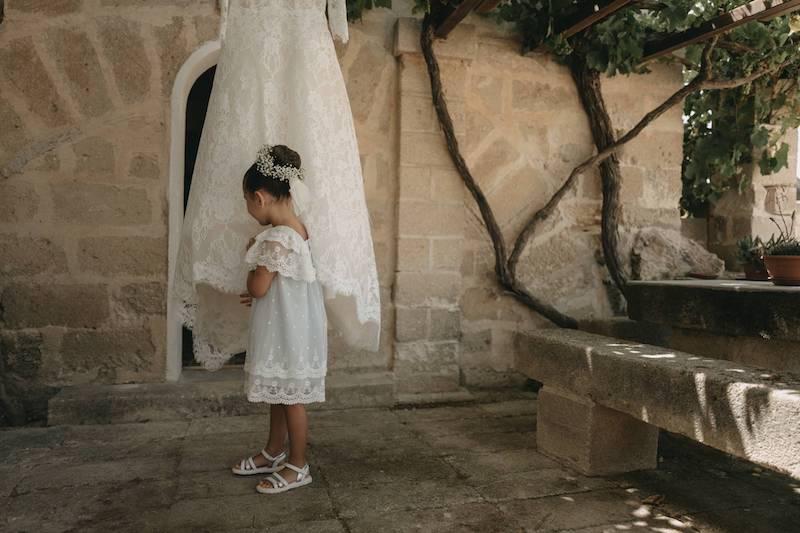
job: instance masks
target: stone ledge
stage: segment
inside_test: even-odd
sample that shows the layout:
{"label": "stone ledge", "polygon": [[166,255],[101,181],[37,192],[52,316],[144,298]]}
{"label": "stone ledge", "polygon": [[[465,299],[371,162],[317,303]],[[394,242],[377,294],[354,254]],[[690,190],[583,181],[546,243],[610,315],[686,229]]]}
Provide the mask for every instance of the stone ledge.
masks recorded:
{"label": "stone ledge", "polygon": [[[243,377],[241,369],[224,369],[214,373],[198,370],[186,370],[181,380],[175,383],[160,383],[113,385],[86,385],[65,388],[49,401],[48,425],[87,424],[106,424],[160,420],[175,420],[219,416],[258,414],[265,412],[265,405],[247,402],[243,393]],[[358,374],[330,374],[326,380],[326,402],[308,405],[310,410],[358,407],[381,407],[395,405],[395,386],[393,376],[386,371]]]}
{"label": "stone ledge", "polygon": [[651,323],[718,333],[724,335],[758,337],[769,339],[800,340],[800,287],[778,287],[770,283],[732,280],[675,280],[671,281],[633,281],[629,283],[627,296],[629,318]]}
{"label": "stone ledge", "polygon": [[688,437],[723,451],[787,473],[800,479],[800,377],[788,373],[782,376],[738,364],[572,330],[545,330],[536,333],[517,336],[517,369],[549,388],[569,392],[653,425]]}

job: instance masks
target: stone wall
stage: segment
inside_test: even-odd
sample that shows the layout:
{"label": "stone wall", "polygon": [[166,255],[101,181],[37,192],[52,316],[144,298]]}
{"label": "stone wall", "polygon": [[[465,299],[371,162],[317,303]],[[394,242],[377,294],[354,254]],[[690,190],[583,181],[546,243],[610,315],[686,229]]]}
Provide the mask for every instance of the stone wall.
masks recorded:
{"label": "stone wall", "polygon": [[[70,384],[161,381],[165,374],[170,92],[177,72],[188,56],[204,42],[216,38],[218,19],[213,0],[8,0],[0,32],[0,255],[3,264],[0,291],[3,375],[10,394],[23,397],[31,414],[41,413],[44,399],[56,388]],[[474,204],[450,162],[432,107],[427,72],[418,46],[419,24],[410,17],[410,1],[395,0],[394,10],[375,10],[350,26],[351,42],[337,46],[356,124],[382,293],[383,335],[378,353],[356,352],[331,342],[331,372],[394,371],[399,392],[449,392],[463,385],[484,386],[520,384],[522,377],[513,371],[512,333],[549,325],[500,291],[493,279],[491,246]],[[525,219],[545,201],[575,165],[592,152],[591,136],[568,71],[542,54],[523,57],[509,30],[471,16],[446,40],[436,44],[447,94],[464,155],[494,208],[509,246]],[[536,295],[580,318],[612,315],[605,270],[598,261],[600,192],[596,171],[585,175],[529,246],[520,263],[521,276]],[[624,220],[630,224],[678,227],[682,125],[678,108],[661,118],[622,152]],[[625,129],[682,83],[678,69],[657,66],[651,75],[604,80],[604,91],[616,128]]]}
{"label": "stone wall", "polygon": [[[452,164],[432,106],[428,75],[419,47],[419,24],[406,18],[398,26],[396,54],[400,63],[400,171],[397,278],[395,288],[397,311],[396,369],[399,387],[450,390],[460,385],[485,386],[519,383],[523,376],[513,371],[513,332],[550,325],[502,291],[495,282],[493,248],[476,206]],[[568,70],[544,55],[521,56],[509,30],[472,15],[445,40],[435,44],[446,95],[463,155],[495,213],[509,249],[527,218],[544,204],[576,165],[594,152],[587,121]],[[595,171],[581,177],[574,193],[568,195],[523,254],[518,270],[530,291],[577,318],[606,317],[612,314],[606,269],[598,262],[600,205],[599,174]],[[654,225],[677,229],[680,225],[678,206],[682,149],[681,109],[676,108],[662,116],[619,154],[623,176],[623,221],[630,226]],[[681,85],[680,70],[657,66],[651,75],[606,79],[602,87],[616,129],[624,132]],[[428,379],[418,379],[421,371]]]}
{"label": "stone wall", "polygon": [[218,21],[213,1],[163,0],[149,4],[119,0],[9,0],[0,30],[0,231],[0,256],[2,260],[2,350],[7,388],[35,387],[27,393],[29,412],[35,415],[42,409],[42,399],[52,387],[91,382],[161,381],[165,376],[165,297],[167,285],[167,193],[169,96],[175,74],[191,51],[217,34]]}
{"label": "stone wall", "polygon": [[738,240],[747,236],[760,236],[765,242],[774,234],[778,235],[778,229],[770,218],[780,221],[780,214],[785,215],[787,226],[792,212],[797,209],[798,147],[798,130],[791,129],[784,134],[782,141],[789,145],[788,166],[773,174],[765,175],[761,173],[757,164],[747,165],[743,171],[749,174],[748,182],[742,191],[728,191],[712,205],[711,213],[707,220],[708,228],[708,247],[725,260],[727,268],[731,270],[741,270],[736,254]]}

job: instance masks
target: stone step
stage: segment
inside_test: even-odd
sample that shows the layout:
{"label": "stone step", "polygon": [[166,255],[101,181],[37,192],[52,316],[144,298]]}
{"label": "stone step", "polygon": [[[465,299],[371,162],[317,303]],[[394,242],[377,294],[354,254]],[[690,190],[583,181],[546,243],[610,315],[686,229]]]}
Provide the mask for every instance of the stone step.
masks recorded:
{"label": "stone step", "polygon": [[[239,368],[227,368],[213,373],[198,369],[185,369],[179,382],[112,385],[83,385],[64,388],[49,401],[48,425],[106,424],[199,418],[204,417],[242,415],[264,413],[265,405],[247,402],[243,392],[243,371]],[[309,410],[360,407],[383,407],[396,405],[394,378],[390,372],[367,372],[365,373],[329,374],[326,380],[326,402],[309,404]]]}

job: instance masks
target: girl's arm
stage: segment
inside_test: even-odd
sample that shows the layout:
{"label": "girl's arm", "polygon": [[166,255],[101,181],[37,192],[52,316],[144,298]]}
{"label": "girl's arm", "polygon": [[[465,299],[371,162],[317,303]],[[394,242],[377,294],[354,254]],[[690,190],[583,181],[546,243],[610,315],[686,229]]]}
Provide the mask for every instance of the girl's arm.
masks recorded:
{"label": "girl's arm", "polygon": [[266,294],[270,287],[273,280],[277,273],[269,271],[263,266],[257,266],[256,269],[249,272],[247,280],[247,288],[250,295],[254,298],[261,298]]}

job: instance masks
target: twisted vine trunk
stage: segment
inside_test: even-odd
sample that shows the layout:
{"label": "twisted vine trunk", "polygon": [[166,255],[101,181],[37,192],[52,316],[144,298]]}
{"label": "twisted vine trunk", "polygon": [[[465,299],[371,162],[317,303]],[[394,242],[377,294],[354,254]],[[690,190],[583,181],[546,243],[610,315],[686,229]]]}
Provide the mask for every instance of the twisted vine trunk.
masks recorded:
{"label": "twisted vine trunk", "polygon": [[[620,264],[618,249],[619,233],[621,175],[619,161],[615,154],[611,154],[599,164],[602,186],[602,204],[601,237],[603,253],[606,265],[615,284],[624,296],[627,280]],[[578,53],[570,65],[571,73],[584,109],[587,115],[592,134],[598,153],[616,144],[612,124],[603,99],[599,72],[588,67],[585,55]]]}
{"label": "twisted vine trunk", "polygon": [[529,292],[517,278],[515,270],[509,268],[505,242],[500,227],[484,193],[472,175],[461,153],[443,91],[439,65],[433,49],[433,29],[429,15],[423,21],[420,42],[430,80],[433,103],[440,126],[444,134],[449,154],[466,187],[470,192],[477,205],[493,246],[495,259],[495,273],[501,286],[522,303],[561,327],[576,329],[578,321],[545,303]]}

